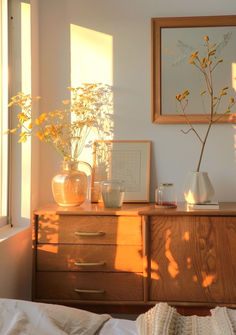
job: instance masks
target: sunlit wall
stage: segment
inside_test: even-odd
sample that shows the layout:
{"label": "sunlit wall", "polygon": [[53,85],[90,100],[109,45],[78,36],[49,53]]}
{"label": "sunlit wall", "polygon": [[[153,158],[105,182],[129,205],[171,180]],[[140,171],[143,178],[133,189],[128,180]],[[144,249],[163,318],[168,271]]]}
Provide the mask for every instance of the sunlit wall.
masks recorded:
{"label": "sunlit wall", "polygon": [[[71,87],[77,87],[83,83],[101,83],[113,86],[113,36],[105,33],[72,24],[70,26],[70,36],[71,82]],[[92,164],[92,148],[91,147],[85,147],[80,157],[80,159]],[[95,132],[91,132],[88,138],[87,142],[92,142],[99,137]],[[106,136],[101,128],[100,135],[105,140]],[[109,139],[112,139],[113,135],[110,132]],[[113,109],[108,112],[113,113]]]}

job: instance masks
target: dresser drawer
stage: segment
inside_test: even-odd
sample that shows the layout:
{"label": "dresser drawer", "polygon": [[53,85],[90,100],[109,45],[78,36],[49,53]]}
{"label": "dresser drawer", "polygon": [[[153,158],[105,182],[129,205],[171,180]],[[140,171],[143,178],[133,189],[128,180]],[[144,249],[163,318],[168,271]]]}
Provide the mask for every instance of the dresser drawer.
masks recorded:
{"label": "dresser drawer", "polygon": [[108,244],[141,245],[141,218],[136,216],[85,216],[61,215],[50,218],[47,216],[40,216],[38,226],[38,243],[67,243],[90,244]]}
{"label": "dresser drawer", "polygon": [[37,247],[37,267],[38,271],[116,271],[139,272],[143,271],[142,251],[141,246],[105,245],[82,245],[46,244],[42,245],[40,243]]}
{"label": "dresser drawer", "polygon": [[36,283],[36,299],[55,299],[76,300],[114,301],[143,301],[143,284],[142,273],[100,273],[95,272],[91,273],[65,272],[39,272],[35,274],[37,278]]}

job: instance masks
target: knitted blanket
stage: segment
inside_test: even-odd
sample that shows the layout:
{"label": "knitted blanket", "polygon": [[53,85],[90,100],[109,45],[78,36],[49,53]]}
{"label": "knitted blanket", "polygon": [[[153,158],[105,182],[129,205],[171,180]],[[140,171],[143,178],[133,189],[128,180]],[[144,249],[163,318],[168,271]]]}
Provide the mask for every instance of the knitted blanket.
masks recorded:
{"label": "knitted blanket", "polygon": [[178,313],[175,308],[171,307],[166,303],[159,303],[147,312],[139,316],[136,321],[138,332],[139,335],[236,335],[236,311],[225,307],[217,307],[211,310],[211,316],[183,316]]}

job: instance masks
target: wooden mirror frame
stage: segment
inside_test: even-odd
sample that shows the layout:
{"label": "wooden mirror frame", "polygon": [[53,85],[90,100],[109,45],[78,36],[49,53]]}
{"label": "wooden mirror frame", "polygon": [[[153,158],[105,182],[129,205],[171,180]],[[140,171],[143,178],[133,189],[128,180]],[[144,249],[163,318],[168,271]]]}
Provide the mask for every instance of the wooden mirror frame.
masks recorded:
{"label": "wooden mirror frame", "polygon": [[[182,28],[186,27],[190,28],[197,27],[213,27],[236,26],[236,15],[225,16],[182,17],[151,18],[152,32],[152,48],[151,52],[152,56],[152,123],[169,124],[183,124],[187,122],[183,114],[162,114],[161,97],[162,97],[161,80],[161,28]],[[208,123],[208,119],[206,114],[188,114],[189,120],[193,123]],[[227,115],[223,115],[218,122],[221,123],[236,123],[236,113],[231,113]]]}

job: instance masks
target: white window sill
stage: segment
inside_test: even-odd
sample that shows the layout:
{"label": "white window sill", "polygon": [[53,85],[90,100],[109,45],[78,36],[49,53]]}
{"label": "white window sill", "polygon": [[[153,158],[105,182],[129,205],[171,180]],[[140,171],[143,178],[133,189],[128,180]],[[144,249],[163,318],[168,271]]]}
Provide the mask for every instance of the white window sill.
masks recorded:
{"label": "white window sill", "polygon": [[6,226],[0,228],[0,243],[13,236],[23,231],[24,230],[29,229],[29,225],[20,226],[16,227],[11,227],[10,225],[6,225]]}

